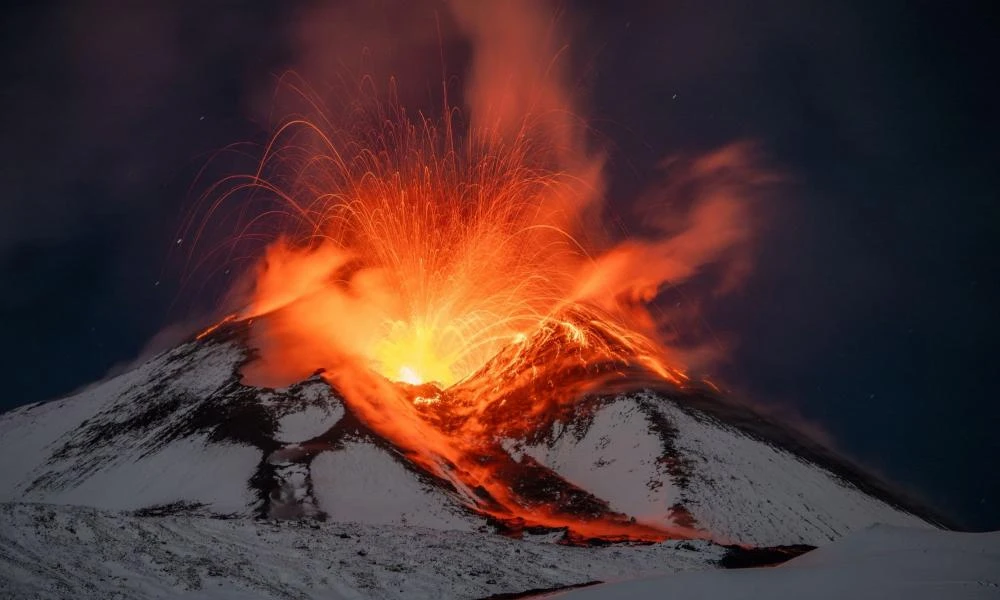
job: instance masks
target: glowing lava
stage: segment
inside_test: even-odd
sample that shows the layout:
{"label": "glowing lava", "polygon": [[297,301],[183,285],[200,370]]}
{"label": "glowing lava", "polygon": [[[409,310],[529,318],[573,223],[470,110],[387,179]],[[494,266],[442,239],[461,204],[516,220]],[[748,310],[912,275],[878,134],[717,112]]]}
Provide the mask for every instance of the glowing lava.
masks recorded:
{"label": "glowing lava", "polygon": [[[551,221],[565,213],[560,205],[576,193],[576,180],[547,166],[550,149],[526,141],[503,143],[485,136],[459,152],[445,127],[426,121],[412,123],[401,116],[359,140],[334,140],[323,134],[324,152],[306,157],[295,182],[310,194],[287,194],[304,235],[286,234],[270,247],[258,270],[253,301],[240,317],[272,315],[261,327],[269,329],[267,344],[284,343],[280,353],[287,368],[299,365],[304,372],[327,366],[337,356],[350,355],[390,380],[414,384],[433,382],[446,387],[474,373],[510,344],[525,340],[546,324],[555,323],[578,346],[590,345],[587,323],[558,316],[569,307],[587,304],[604,307],[604,329],[614,329],[622,343],[634,347],[632,355],[671,380],[677,375],[665,365],[640,325],[652,321],[640,305],[627,306],[615,297],[631,290],[618,288],[572,234]],[[298,127],[320,136],[315,125],[297,121],[281,131],[278,136],[299,136]],[[356,148],[357,155],[345,159],[342,148]]]}
{"label": "glowing lava", "polygon": [[746,240],[748,229],[738,190],[752,174],[744,152],[736,146],[690,163],[684,184],[701,192],[653,238],[612,243],[600,228],[603,156],[587,149],[587,128],[574,114],[559,73],[538,57],[555,55],[549,20],[536,14],[537,3],[455,3],[456,19],[478,46],[468,98],[472,122],[458,122],[459,113],[445,103],[441,117],[412,116],[394,102],[384,103],[363,88],[342,120],[318,107],[316,116],[296,115],[278,128],[254,174],[226,179],[208,214],[245,192],[274,199],[273,207],[240,223],[240,236],[268,235],[272,240],[255,272],[251,300],[237,318],[255,318],[252,337],[260,356],[243,371],[251,383],[278,385],[300,380],[319,369],[366,425],[401,449],[415,465],[452,484],[472,508],[505,522],[568,528],[577,536],[648,540],[700,534],[679,527],[669,530],[635,523],[569,485],[547,497],[531,497],[512,488],[512,472],[530,467],[514,464],[499,446],[500,436],[536,430],[584,397],[614,385],[681,384],[686,378],[658,337],[658,323],[647,307],[664,283],[684,281]]}

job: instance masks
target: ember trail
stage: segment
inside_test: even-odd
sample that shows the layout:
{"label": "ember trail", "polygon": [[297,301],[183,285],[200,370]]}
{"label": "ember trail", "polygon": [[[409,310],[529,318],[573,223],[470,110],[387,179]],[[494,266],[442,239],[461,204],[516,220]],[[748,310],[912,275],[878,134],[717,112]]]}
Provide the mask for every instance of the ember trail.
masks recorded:
{"label": "ember trail", "polygon": [[[643,306],[623,304],[599,257],[596,261],[573,233],[572,201],[584,192],[575,176],[549,168],[551,149],[538,145],[536,133],[526,131],[507,143],[488,132],[481,132],[459,149],[449,135],[450,127],[423,120],[411,122],[399,112],[392,119],[371,115],[370,121],[385,124],[347,139],[333,139],[312,123],[296,119],[279,130],[266,161],[292,162],[296,165],[263,165],[296,173],[290,189],[256,175],[251,185],[279,195],[287,204],[287,221],[292,223],[269,248],[258,269],[252,302],[240,317],[271,316],[266,323],[271,341],[281,340],[283,369],[300,360],[299,356],[348,356],[390,380],[412,384],[433,383],[444,388],[469,377],[510,345],[522,344],[539,331],[560,337],[566,352],[597,346],[627,362],[635,361],[673,382],[681,381],[681,373],[666,366],[660,351],[640,325],[651,321]],[[324,147],[320,152],[295,144],[306,133]]]}
{"label": "ember trail", "polygon": [[590,149],[588,128],[574,111],[558,69],[537,59],[557,54],[535,3],[491,5],[456,2],[456,17],[478,43],[464,113],[442,101],[439,117],[410,113],[389,94],[385,102],[365,78],[340,112],[332,111],[295,79],[289,86],[310,109],[279,124],[254,173],[226,178],[210,190],[194,239],[209,221],[229,215],[239,222],[234,242],[264,239],[270,241],[253,274],[250,298],[231,320],[253,320],[252,337],[259,357],[243,369],[246,380],[259,385],[282,385],[303,379],[319,369],[366,425],[402,450],[414,466],[449,483],[469,507],[514,527],[560,527],[582,538],[653,540],[706,535],[679,526],[673,530],[637,524],[565,481],[540,493],[514,484],[511,473],[525,471],[499,447],[504,434],[539,431],[586,396],[613,388],[684,384],[686,377],[659,335],[659,321],[648,308],[665,282],[679,283],[738,247],[747,235],[738,190],[752,175],[742,148],[731,147],[689,163],[685,184],[705,191],[651,238],[611,240],[601,227],[603,154]]}

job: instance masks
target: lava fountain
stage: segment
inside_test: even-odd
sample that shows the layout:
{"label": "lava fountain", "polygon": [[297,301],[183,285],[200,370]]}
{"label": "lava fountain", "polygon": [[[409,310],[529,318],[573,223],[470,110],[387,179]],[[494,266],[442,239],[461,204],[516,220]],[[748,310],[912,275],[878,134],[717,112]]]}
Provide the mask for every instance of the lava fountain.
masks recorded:
{"label": "lava fountain", "polygon": [[705,535],[682,527],[667,529],[635,523],[566,481],[549,495],[534,496],[511,485],[512,471],[524,472],[499,446],[504,437],[539,430],[587,396],[623,386],[684,385],[687,377],[664,342],[651,306],[663,284],[680,282],[744,244],[749,233],[740,190],[764,177],[751,168],[744,147],[730,147],[687,164],[680,181],[699,190],[697,199],[646,238],[614,241],[600,228],[603,156],[587,149],[588,128],[575,114],[555,61],[538,63],[538,56],[556,56],[552,20],[540,18],[535,2],[492,5],[455,2],[455,18],[475,45],[476,53],[466,100],[470,121],[444,99],[440,117],[409,113],[391,94],[386,102],[363,79],[343,116],[331,114],[316,95],[286,80],[309,104],[312,114],[294,114],[277,128],[254,173],[226,178],[213,187],[201,227],[230,202],[249,196],[270,198],[271,208],[241,217],[237,238],[264,237],[270,242],[253,272],[250,299],[231,319],[253,320],[252,337],[259,357],[243,369],[246,380],[263,385],[288,384],[320,370],[364,423],[399,448],[414,466],[451,484],[469,507],[507,524],[563,528],[585,538],[654,540]]}

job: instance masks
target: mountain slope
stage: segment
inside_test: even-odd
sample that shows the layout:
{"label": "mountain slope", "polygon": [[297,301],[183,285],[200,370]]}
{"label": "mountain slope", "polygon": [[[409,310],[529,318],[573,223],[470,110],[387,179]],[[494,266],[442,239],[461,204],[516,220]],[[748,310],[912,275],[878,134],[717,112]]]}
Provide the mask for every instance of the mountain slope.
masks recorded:
{"label": "mountain slope", "polygon": [[[279,390],[242,384],[239,367],[254,357],[246,342],[248,322],[228,324],[201,340],[192,340],[124,374],[62,400],[23,407],[0,416],[0,501],[51,503],[160,514],[210,514],[240,517],[309,518],[384,525],[401,524],[469,532],[487,527],[511,534],[521,533],[517,522],[498,522],[475,508],[475,493],[416,467],[403,451],[371,430],[320,375]],[[482,457],[500,465],[497,471],[521,502],[560,506],[585,520],[607,515],[731,543],[758,545],[803,544],[820,545],[877,522],[926,527],[929,521],[881,485],[815,445],[744,409],[699,389],[662,389],[589,395],[571,405],[535,415],[525,428],[523,415],[542,391],[531,381],[495,415],[493,453]],[[503,418],[520,418],[518,428],[506,427]],[[419,407],[432,418],[439,414],[434,407]]]}

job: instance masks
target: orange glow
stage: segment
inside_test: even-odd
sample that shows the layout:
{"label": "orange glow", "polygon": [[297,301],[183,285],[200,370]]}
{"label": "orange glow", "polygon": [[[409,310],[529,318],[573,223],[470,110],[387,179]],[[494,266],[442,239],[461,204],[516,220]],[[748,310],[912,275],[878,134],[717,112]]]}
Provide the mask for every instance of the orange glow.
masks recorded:
{"label": "orange glow", "polygon": [[455,18],[476,47],[468,94],[470,122],[459,122],[460,112],[445,104],[442,117],[414,116],[362,89],[345,118],[331,114],[312,94],[301,92],[316,114],[293,116],[277,129],[255,173],[226,180],[208,215],[244,191],[273,198],[275,208],[240,225],[240,235],[268,235],[272,240],[254,273],[252,297],[237,318],[255,318],[251,341],[260,353],[243,371],[249,383],[278,386],[300,380],[319,369],[366,425],[401,449],[412,463],[453,485],[471,508],[513,526],[566,527],[572,536],[652,540],[706,535],[692,530],[638,524],[607,508],[590,510],[569,504],[573,493],[540,500],[512,488],[510,474],[521,468],[500,447],[500,438],[537,433],[589,394],[652,385],[683,385],[688,378],[658,334],[660,321],[648,308],[664,285],[681,283],[738,248],[749,237],[748,217],[734,181],[754,179],[744,146],[732,146],[689,165],[686,184],[706,191],[667,223],[657,224],[658,236],[612,243],[600,227],[603,155],[588,148],[588,129],[574,111],[556,62],[538,61],[561,50],[553,24],[533,2],[492,3],[454,2]]}
{"label": "orange glow", "polygon": [[237,317],[236,313],[228,315],[218,322],[204,329],[195,336],[195,340],[201,340],[210,335],[224,325],[235,320]]}

